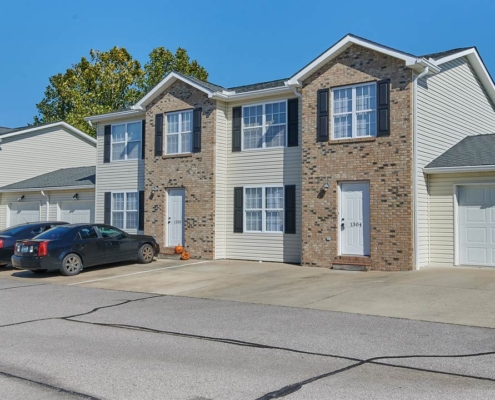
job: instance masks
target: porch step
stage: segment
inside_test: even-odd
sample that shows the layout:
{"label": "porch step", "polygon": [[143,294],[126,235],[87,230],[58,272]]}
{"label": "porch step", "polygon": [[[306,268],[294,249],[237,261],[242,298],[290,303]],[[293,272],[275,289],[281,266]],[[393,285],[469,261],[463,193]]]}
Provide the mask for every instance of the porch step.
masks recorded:
{"label": "porch step", "polygon": [[355,271],[369,271],[370,267],[370,265],[366,265],[348,264],[338,264],[334,263],[332,267],[332,269],[336,270]]}
{"label": "porch step", "polygon": [[180,260],[180,254],[174,254],[176,253],[171,254],[159,253],[157,256],[158,259],[167,259]]}

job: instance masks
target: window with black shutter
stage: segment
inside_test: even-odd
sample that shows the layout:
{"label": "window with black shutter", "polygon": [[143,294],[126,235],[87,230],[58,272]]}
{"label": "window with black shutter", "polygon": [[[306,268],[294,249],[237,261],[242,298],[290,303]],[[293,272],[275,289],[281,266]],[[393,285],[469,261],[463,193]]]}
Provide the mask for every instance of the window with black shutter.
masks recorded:
{"label": "window with black shutter", "polygon": [[329,140],[329,128],[328,124],[329,114],[329,89],[321,89],[317,91],[317,142],[324,142]]}

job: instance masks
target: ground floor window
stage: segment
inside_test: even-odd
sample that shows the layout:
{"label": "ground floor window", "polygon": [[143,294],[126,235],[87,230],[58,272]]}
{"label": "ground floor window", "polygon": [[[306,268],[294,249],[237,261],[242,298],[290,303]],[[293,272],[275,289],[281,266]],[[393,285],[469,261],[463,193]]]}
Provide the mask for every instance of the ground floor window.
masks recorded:
{"label": "ground floor window", "polygon": [[138,229],[139,199],[139,192],[125,192],[123,193],[112,193],[112,220],[111,225],[121,229]]}
{"label": "ground floor window", "polygon": [[245,202],[244,206],[245,218],[245,232],[284,232],[284,186],[279,187],[248,187],[244,188],[245,192]]}

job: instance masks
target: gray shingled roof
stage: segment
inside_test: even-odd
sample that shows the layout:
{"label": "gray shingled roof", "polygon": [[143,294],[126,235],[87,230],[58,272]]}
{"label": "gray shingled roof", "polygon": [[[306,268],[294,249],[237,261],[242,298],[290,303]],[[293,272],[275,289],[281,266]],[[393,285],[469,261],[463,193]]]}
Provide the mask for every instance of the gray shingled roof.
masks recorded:
{"label": "gray shingled roof", "polygon": [[467,50],[472,48],[474,47],[465,47],[463,48],[458,48],[445,51],[441,52],[428,54],[421,56],[422,57],[427,59],[432,58],[432,59],[437,60],[441,58]]}
{"label": "gray shingled roof", "polygon": [[426,168],[446,168],[472,166],[495,165],[495,134],[487,134],[485,135],[469,136],[465,138],[427,165]]}
{"label": "gray shingled roof", "polygon": [[266,89],[278,87],[283,87],[288,78],[284,78],[286,79],[282,79],[265,82],[246,85],[229,88],[226,90],[230,91],[233,91],[237,93],[241,93]]}
{"label": "gray shingled roof", "polygon": [[215,92],[217,91],[221,91],[225,90],[225,88],[221,86],[211,83],[212,82],[203,81],[195,77],[188,75],[183,74],[176,71],[174,71],[174,73],[192,81],[205,88],[208,90]]}
{"label": "gray shingled roof", "polygon": [[26,189],[40,189],[52,187],[64,187],[89,186],[94,187],[95,182],[96,166],[90,166],[88,167],[78,167],[62,169],[8,185],[0,188],[0,191],[17,189],[21,190]]}
{"label": "gray shingled roof", "polygon": [[0,128],[0,135],[11,131],[12,129],[13,128],[1,127]]}

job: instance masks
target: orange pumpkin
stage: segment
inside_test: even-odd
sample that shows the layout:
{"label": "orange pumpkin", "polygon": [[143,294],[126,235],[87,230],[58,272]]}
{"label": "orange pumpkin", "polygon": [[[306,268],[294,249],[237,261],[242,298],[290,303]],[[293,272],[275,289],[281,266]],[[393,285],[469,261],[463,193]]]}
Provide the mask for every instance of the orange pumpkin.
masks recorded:
{"label": "orange pumpkin", "polygon": [[176,246],[175,246],[174,250],[176,254],[182,254],[184,250],[183,246],[179,244]]}
{"label": "orange pumpkin", "polygon": [[190,254],[186,251],[184,251],[181,255],[180,259],[183,260],[189,260],[190,256]]}

